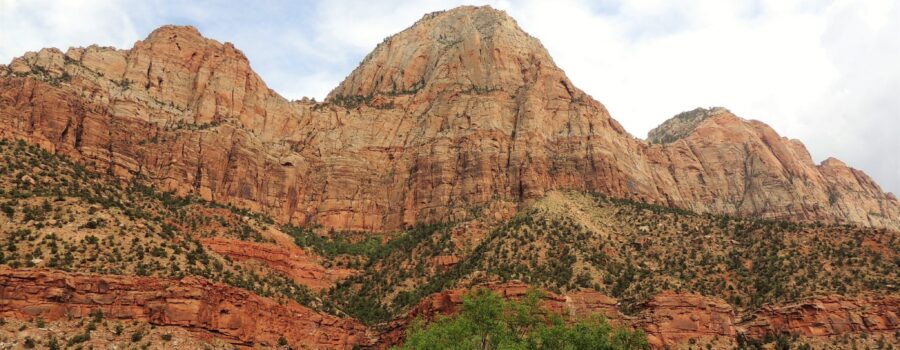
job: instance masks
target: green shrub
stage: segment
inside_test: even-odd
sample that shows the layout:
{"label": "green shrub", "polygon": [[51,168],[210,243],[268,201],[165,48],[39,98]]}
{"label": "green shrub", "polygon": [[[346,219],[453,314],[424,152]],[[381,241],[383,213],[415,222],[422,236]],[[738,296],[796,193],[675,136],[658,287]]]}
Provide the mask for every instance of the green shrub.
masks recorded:
{"label": "green shrub", "polygon": [[103,319],[103,313],[101,309],[96,309],[90,313],[91,318],[94,323],[98,323],[102,321]]}
{"label": "green shrub", "polygon": [[90,340],[90,333],[86,331],[84,333],[80,333],[69,339],[67,343],[67,345],[71,347],[71,346]]}
{"label": "green shrub", "polygon": [[48,341],[47,346],[49,350],[59,350],[60,348],[59,344],[57,340],[54,336],[51,335]]}
{"label": "green shrub", "polygon": [[645,349],[649,346],[643,333],[613,328],[602,318],[598,317],[579,320],[573,323],[566,322],[561,316],[539,307],[539,294],[533,291],[521,302],[507,301],[492,292],[484,290],[478,290],[464,298],[461,313],[452,317],[442,317],[428,325],[417,319],[408,332],[408,337],[404,345],[395,349],[414,349],[418,350],[441,349],[557,349],[585,350],[604,349]]}

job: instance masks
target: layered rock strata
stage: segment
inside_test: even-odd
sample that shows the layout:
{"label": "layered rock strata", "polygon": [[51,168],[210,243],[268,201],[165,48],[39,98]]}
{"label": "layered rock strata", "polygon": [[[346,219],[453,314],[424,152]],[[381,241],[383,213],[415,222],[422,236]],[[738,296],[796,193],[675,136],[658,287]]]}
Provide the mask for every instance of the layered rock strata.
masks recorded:
{"label": "layered rock strata", "polygon": [[462,7],[425,16],[410,28],[386,39],[321,103],[286,100],[268,88],[251,68],[246,56],[230,44],[207,39],[192,27],[162,26],[127,51],[94,46],[61,51],[51,48],[27,54],[0,68],[0,137],[21,138],[126,178],[140,175],[154,180],[162,188],[268,213],[283,222],[316,223],[330,228],[384,231],[422,223],[470,218],[472,209],[498,202],[519,204],[558,189],[592,191],[704,212],[845,223],[900,229],[900,203],[863,173],[832,159],[816,165],[801,143],[783,138],[763,123],[741,119],[723,109],[708,111],[686,123],[666,123],[656,133],[670,136],[665,145],[651,144],[630,136],[609,114],[604,106],[574,86],[537,39],[523,32],[510,16],[488,7]]}
{"label": "layered rock strata", "polygon": [[108,318],[137,320],[160,326],[177,326],[209,336],[222,338],[236,345],[247,346],[262,345],[275,346],[282,336],[291,345],[317,349],[350,349],[370,342],[367,328],[355,320],[341,318],[320,313],[290,301],[276,301],[239,289],[192,277],[176,280],[147,277],[92,275],[43,270],[16,270],[0,268],[0,316],[26,319],[41,318],[47,320],[87,317],[98,309]]}
{"label": "layered rock strata", "polygon": [[[743,316],[735,311],[729,304],[718,298],[686,293],[664,292],[653,297],[641,306],[637,316],[626,316],[619,311],[617,300],[594,291],[586,290],[559,295],[543,291],[542,305],[550,310],[576,317],[602,315],[613,323],[636,328],[646,333],[649,344],[655,349],[671,348],[686,344],[690,341],[720,339],[733,342],[739,334],[753,338],[761,338],[768,334],[795,334],[802,337],[825,337],[838,335],[867,333],[872,334],[900,331],[900,299],[896,296],[861,296],[857,297],[827,296],[806,299],[792,305],[768,305],[756,312]],[[487,288],[508,299],[520,299],[525,297],[530,287],[520,282],[482,284],[470,289],[455,289],[433,294],[422,301],[402,318],[392,322],[379,341],[379,346],[384,349],[403,341],[406,327],[416,318],[429,321],[440,315],[451,315],[460,311],[463,296],[477,288]]]}
{"label": "layered rock strata", "polygon": [[717,337],[733,338],[737,335],[735,327],[735,312],[729,304],[720,299],[693,294],[684,294],[665,292],[654,297],[642,306],[642,310],[633,324],[647,333],[650,345],[655,348],[665,348],[686,342],[690,339],[697,339]]}
{"label": "layered rock strata", "polygon": [[201,240],[204,246],[217,253],[238,261],[255,261],[270,269],[281,272],[293,279],[296,283],[303,285],[315,291],[331,288],[337,282],[354,274],[356,270],[337,268],[325,268],[316,257],[294,246],[283,247],[274,244],[250,242],[233,239],[219,238],[207,238]]}
{"label": "layered rock strata", "polygon": [[839,296],[829,296],[781,306],[767,306],[752,315],[748,320],[741,323],[741,327],[745,328],[747,333],[757,337],[770,333],[787,333],[808,336],[831,336],[849,333],[867,333],[892,332],[900,329],[900,299],[896,296],[877,296],[852,298]]}

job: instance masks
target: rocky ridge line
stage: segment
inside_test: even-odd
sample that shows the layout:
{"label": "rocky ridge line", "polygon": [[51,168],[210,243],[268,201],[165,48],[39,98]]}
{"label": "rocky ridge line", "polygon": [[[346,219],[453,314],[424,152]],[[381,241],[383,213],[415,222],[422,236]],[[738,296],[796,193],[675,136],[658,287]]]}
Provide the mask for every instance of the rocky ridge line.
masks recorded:
{"label": "rocky ridge line", "polygon": [[536,38],[527,35],[507,14],[487,7],[462,7],[428,16],[379,45],[330,95],[325,103],[291,102],[274,93],[252,70],[245,55],[231,45],[204,38],[192,27],[162,26],[129,50],[93,47],[31,52],[0,69],[0,137],[24,139],[125,178],[140,175],[151,179],[162,188],[267,213],[281,221],[342,229],[387,231],[422,223],[469,219],[471,209],[497,203],[522,204],[541,197],[549,191],[563,189],[597,192],[696,211],[783,219],[839,222],[900,230],[900,203],[862,172],[830,159],[817,166],[801,143],[783,138],[763,123],[745,120],[724,111],[703,119],[668,145],[651,145],[628,134],[609,114],[604,106],[574,86]]}

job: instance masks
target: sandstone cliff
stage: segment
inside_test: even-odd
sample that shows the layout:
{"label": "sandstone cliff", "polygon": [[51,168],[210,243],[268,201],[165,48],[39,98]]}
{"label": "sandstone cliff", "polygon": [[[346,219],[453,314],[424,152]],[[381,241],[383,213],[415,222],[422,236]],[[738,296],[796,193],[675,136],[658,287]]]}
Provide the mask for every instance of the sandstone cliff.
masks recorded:
{"label": "sandstone cliff", "polygon": [[316,349],[348,349],[370,343],[366,327],[356,321],[318,313],[291,301],[276,301],[239,289],[192,277],[179,280],[141,277],[90,275],[43,270],[16,270],[1,268],[0,273],[0,316],[30,319],[37,317],[47,320],[86,317],[92,312],[100,309],[106,318],[138,320],[161,326],[176,326],[224,339],[234,344],[247,346],[260,345],[274,346],[282,336],[292,345]]}
{"label": "sandstone cliff", "polygon": [[812,336],[830,336],[856,332],[869,333],[894,331],[900,328],[900,298],[895,295],[891,296],[848,297],[830,296],[809,300],[805,300],[788,305],[776,306],[767,306],[750,316],[741,325],[750,334],[754,336],[761,336],[767,333],[794,333]]}
{"label": "sandstone cliff", "polygon": [[735,312],[729,304],[717,298],[693,294],[681,294],[668,292],[654,296],[651,300],[644,304],[641,312],[634,324],[645,331],[648,335],[648,341],[654,348],[663,348],[686,342],[693,338],[708,338],[717,337],[734,338],[737,334],[734,326],[735,320]]}
{"label": "sandstone cliff", "polygon": [[466,218],[470,208],[496,202],[523,203],[555,189],[594,191],[698,211],[802,220],[836,221],[900,229],[900,203],[861,172],[833,160],[816,166],[800,142],[783,139],[768,127],[721,110],[678,131],[670,144],[653,146],[626,133],[600,103],[572,85],[537,39],[525,34],[507,14],[487,7],[464,7],[427,15],[408,29],[383,41],[329,96],[325,103],[290,102],[274,92],[253,72],[246,57],[233,46],[206,39],[193,27],[162,26],[127,51],[96,46],[29,53],[0,68],[0,136],[25,139],[126,178],[139,175],[152,179],[163,188],[265,212],[281,220],[344,229],[389,230],[413,224]]}
{"label": "sandstone cliff", "polygon": [[763,122],[741,119],[722,107],[707,110],[700,109],[689,112],[686,121],[671,123],[686,116],[681,114],[652,131],[649,139],[669,140],[661,148],[669,162],[674,187],[685,196],[674,205],[703,212],[733,213],[757,217],[849,222],[870,226],[897,229],[898,202],[894,196],[886,193],[867,175],[832,158],[816,165],[801,141],[783,138]]}

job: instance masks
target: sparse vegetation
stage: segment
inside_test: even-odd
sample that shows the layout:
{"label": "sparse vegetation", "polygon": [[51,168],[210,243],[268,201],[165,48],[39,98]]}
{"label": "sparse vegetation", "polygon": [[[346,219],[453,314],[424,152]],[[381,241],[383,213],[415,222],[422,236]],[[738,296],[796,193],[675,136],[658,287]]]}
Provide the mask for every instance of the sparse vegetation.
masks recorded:
{"label": "sparse vegetation", "polygon": [[368,105],[371,101],[373,97],[372,95],[365,96],[359,95],[335,95],[330,101],[335,105],[350,109],[356,108],[362,105]]}
{"label": "sparse vegetation", "polygon": [[137,177],[124,184],[108,176],[95,173],[78,164],[24,143],[0,139],[0,157],[5,161],[0,170],[0,201],[4,215],[0,217],[0,263],[14,268],[29,267],[43,267],[72,271],[119,275],[123,274],[177,278],[193,275],[247,289],[264,296],[288,298],[316,308],[321,307],[309,290],[282,274],[273,271],[249,268],[206,250],[200,240],[206,237],[224,237],[261,242],[269,241],[260,234],[274,223],[270,218],[235,208],[218,205],[154,190],[144,179]]}
{"label": "sparse vegetation", "polygon": [[[624,313],[631,313],[652,296],[664,290],[691,292],[722,297],[741,310],[752,310],[765,303],[788,302],[812,295],[834,293],[848,295],[870,291],[896,293],[900,287],[894,282],[900,278],[894,268],[899,250],[897,233],[884,230],[841,225],[804,224],[710,215],[699,215],[685,211],[596,195],[563,193],[551,196],[497,228],[476,244],[467,246],[458,244],[449,230],[436,230],[413,241],[406,248],[385,253],[365,266],[365,272],[338,285],[331,293],[333,299],[341,301],[341,308],[370,323],[377,323],[394,317],[429,294],[452,287],[494,280],[519,280],[557,292],[591,288],[620,299]],[[444,272],[428,264],[439,255],[460,257],[460,261]]]}
{"label": "sparse vegetation", "polygon": [[[845,225],[807,224],[707,215],[592,194],[555,193],[508,220],[484,226],[483,234],[474,234],[462,223],[419,226],[399,232],[378,235],[362,232],[332,232],[320,228],[279,225],[264,215],[157,190],[140,176],[125,182],[21,142],[0,141],[0,264],[14,268],[35,267],[103,274],[120,274],[174,278],[196,276],[242,288],[263,296],[296,301],[319,310],[357,318],[372,325],[397,317],[428,295],[446,289],[493,281],[518,280],[559,293],[588,287],[618,298],[625,312],[633,312],[650,297],[664,289],[720,296],[741,310],[752,310],[768,302],[787,302],[816,294],[898,293],[900,286],[897,265],[900,246],[896,232]],[[289,235],[298,246],[320,254],[326,266],[350,267],[362,271],[318,295],[279,272],[230,260],[203,247],[204,238],[220,237],[275,244],[265,231],[278,230]],[[98,313],[85,325],[59,339],[70,347],[89,341],[105,317]],[[143,330],[116,325],[108,330],[126,341]],[[480,209],[471,211],[476,220],[490,213]],[[144,334],[135,343],[159,338]],[[452,263],[437,264],[442,257],[452,257]],[[757,343],[748,339],[746,348],[755,348]],[[44,320],[32,321],[41,330]]]}

